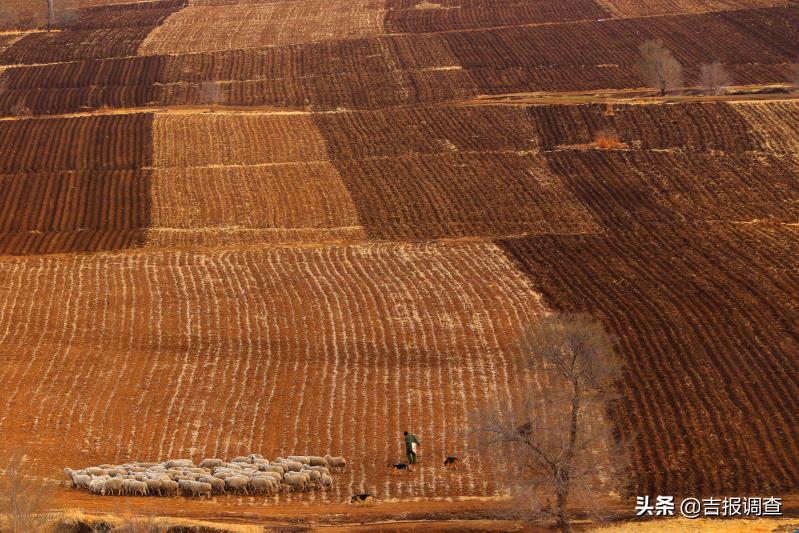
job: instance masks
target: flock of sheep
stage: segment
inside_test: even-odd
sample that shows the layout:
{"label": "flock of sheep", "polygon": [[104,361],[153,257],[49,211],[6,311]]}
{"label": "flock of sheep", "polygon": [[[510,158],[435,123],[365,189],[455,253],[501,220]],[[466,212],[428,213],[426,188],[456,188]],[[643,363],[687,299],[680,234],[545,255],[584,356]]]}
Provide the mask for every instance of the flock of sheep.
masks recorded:
{"label": "flock of sheep", "polygon": [[69,482],[74,487],[103,495],[175,496],[210,497],[215,494],[256,494],[275,495],[282,491],[305,491],[317,489],[328,490],[333,486],[331,471],[346,469],[346,460],[342,457],[322,456],[291,456],[268,461],[258,454],[235,457],[228,462],[218,459],[205,459],[197,466],[188,459],[175,459],[160,463],[133,462],[120,465],[101,465],[80,470],[64,469]]}

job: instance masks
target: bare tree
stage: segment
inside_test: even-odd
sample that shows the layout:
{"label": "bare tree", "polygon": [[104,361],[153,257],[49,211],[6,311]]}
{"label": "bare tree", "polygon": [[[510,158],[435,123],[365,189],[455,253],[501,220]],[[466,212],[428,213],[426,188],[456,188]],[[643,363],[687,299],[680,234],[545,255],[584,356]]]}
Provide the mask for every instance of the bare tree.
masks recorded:
{"label": "bare tree", "polygon": [[55,21],[55,13],[54,0],[47,0],[48,16],[47,21],[48,19],[47,26],[47,31],[50,32]]}
{"label": "bare tree", "polygon": [[605,414],[607,403],[612,397],[622,366],[602,325],[590,316],[582,314],[547,315],[525,329],[519,347],[519,366],[524,369],[523,383],[511,400],[489,403],[472,418],[470,433],[479,453],[487,456],[487,464],[497,465],[496,472],[509,489],[528,503],[536,516],[543,518],[554,517],[561,531],[570,531],[569,503],[595,501],[598,493],[610,494],[615,489],[624,466]]}
{"label": "bare tree", "polygon": [[223,88],[217,80],[209,80],[202,83],[200,87],[200,96],[202,103],[208,103],[210,111],[214,111],[215,106],[226,102],[226,95]]}
{"label": "bare tree", "polygon": [[6,515],[8,522],[8,532],[13,533],[24,533],[41,530],[49,518],[45,511],[45,506],[50,496],[51,488],[40,480],[29,475],[27,466],[22,456],[15,454],[3,465],[4,472],[0,479],[0,515]]}
{"label": "bare tree", "polygon": [[0,29],[25,29],[46,27],[47,31],[57,28],[62,29],[77,17],[78,3],[74,0],[25,0],[9,6],[6,1],[0,1]]}
{"label": "bare tree", "polygon": [[683,80],[682,67],[669,50],[664,45],[661,40],[647,40],[639,48],[640,55],[639,66],[639,71],[644,82],[649,86],[658,90],[660,96],[665,96],[667,92],[682,87]]}
{"label": "bare tree", "polygon": [[723,94],[728,87],[732,84],[732,78],[722,63],[717,61],[707,64],[702,64],[700,68],[700,84],[707,93],[716,95]]}

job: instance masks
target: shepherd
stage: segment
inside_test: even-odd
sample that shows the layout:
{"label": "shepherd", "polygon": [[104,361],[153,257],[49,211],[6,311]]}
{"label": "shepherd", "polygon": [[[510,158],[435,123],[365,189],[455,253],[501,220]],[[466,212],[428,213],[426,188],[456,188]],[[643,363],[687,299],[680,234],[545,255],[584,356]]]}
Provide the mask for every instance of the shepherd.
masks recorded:
{"label": "shepherd", "polygon": [[404,436],[406,448],[406,453],[408,460],[408,464],[416,464],[417,460],[418,449],[420,445],[420,442],[417,437],[413,434],[409,434],[409,431],[404,431]]}

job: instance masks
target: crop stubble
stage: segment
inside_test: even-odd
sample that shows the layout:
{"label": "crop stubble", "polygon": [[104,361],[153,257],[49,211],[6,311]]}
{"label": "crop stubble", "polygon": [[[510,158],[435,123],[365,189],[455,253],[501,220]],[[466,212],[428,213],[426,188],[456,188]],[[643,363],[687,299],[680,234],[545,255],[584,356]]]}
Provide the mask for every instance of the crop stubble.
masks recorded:
{"label": "crop stubble", "polygon": [[223,7],[215,6],[190,6],[175,13],[162,25],[154,30],[142,44],[139,51],[140,55],[238,49],[265,46],[293,44],[326,40],[357,38],[381,33],[384,14],[382,2],[378,0],[359,0],[333,5],[322,0],[297,0],[289,2],[260,4],[241,4]]}
{"label": "crop stubble", "polygon": [[[447,453],[464,453],[464,435],[457,430],[482,398],[507,399],[518,371],[509,357],[520,326],[543,311],[528,283],[499,249],[488,242],[452,245],[373,244],[361,246],[303,247],[223,252],[158,252],[42,257],[0,261],[0,297],[5,303],[0,319],[1,379],[10,386],[0,405],[3,450],[25,443],[39,473],[69,464],[185,456],[231,456],[252,449],[271,457],[296,451],[342,453],[351,463],[347,473],[338,477],[334,491],[312,497],[340,501],[355,491],[373,491],[384,497],[493,494],[497,490],[475,456],[457,476],[449,477],[438,462]],[[423,465],[411,478],[387,478],[384,461],[401,459],[400,437],[407,428],[424,438]],[[57,442],[59,454],[49,453]]]}

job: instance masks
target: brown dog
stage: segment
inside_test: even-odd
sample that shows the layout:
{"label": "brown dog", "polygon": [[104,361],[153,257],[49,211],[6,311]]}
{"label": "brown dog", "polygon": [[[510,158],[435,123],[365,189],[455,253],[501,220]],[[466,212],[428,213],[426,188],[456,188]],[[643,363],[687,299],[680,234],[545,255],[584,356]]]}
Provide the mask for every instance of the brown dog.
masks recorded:
{"label": "brown dog", "polygon": [[445,458],[444,465],[445,467],[455,469],[459,467],[460,465],[460,460],[458,457],[454,456],[448,456]]}
{"label": "brown dog", "polygon": [[372,504],[376,502],[376,500],[374,496],[370,494],[366,493],[362,493],[360,494],[356,494],[351,497],[351,504]]}
{"label": "brown dog", "polygon": [[386,467],[390,469],[390,473],[393,475],[412,472],[413,470],[411,465],[406,463],[389,463]]}

